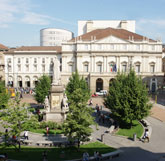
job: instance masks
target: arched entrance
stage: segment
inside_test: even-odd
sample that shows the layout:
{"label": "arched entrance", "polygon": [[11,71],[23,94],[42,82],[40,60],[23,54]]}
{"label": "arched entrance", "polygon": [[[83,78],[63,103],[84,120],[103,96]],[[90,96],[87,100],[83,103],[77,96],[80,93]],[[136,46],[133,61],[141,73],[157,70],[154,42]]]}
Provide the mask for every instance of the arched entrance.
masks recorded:
{"label": "arched entrance", "polygon": [[109,88],[114,80],[115,82],[115,79],[113,78],[109,80]]}
{"label": "arched entrance", "polygon": [[30,87],[30,78],[31,77],[27,76],[25,78],[25,87]]}
{"label": "arched entrance", "polygon": [[8,78],[8,86],[13,87],[13,78],[14,77],[10,76]]}
{"label": "arched entrance", "polygon": [[33,85],[35,88],[38,82],[38,78],[39,77],[35,76],[33,78]]}
{"label": "arched entrance", "polygon": [[17,78],[17,85],[18,87],[22,87],[22,78],[23,77],[19,76]]}
{"label": "arched entrance", "polygon": [[100,92],[98,91],[103,90],[103,80],[100,78],[99,77],[96,81],[96,92]]}
{"label": "arched entrance", "polygon": [[155,92],[157,91],[157,79],[156,78],[152,78],[150,81],[150,91],[154,93]]}
{"label": "arched entrance", "polygon": [[152,84],[152,92],[155,92],[156,90],[156,85],[154,81]]}

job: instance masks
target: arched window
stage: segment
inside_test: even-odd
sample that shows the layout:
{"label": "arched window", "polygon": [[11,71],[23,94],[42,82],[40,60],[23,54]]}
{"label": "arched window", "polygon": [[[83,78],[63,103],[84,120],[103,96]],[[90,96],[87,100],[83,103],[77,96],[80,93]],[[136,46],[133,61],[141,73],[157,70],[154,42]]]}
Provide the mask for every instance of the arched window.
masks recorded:
{"label": "arched window", "polygon": [[89,70],[89,62],[85,61],[84,63],[83,61],[83,70],[84,72],[88,72]]}
{"label": "arched window", "polygon": [[126,63],[125,61],[121,63],[122,67],[122,72],[126,72],[127,70],[127,61]]}
{"label": "arched window", "polygon": [[72,73],[73,71],[73,64],[75,64],[71,61],[69,62],[68,63],[68,71]]}
{"label": "arched window", "polygon": [[140,62],[136,62],[135,65],[135,71],[136,73],[140,73],[141,72],[140,67],[141,69],[141,63]]}
{"label": "arched window", "polygon": [[151,62],[150,65],[150,72],[153,73],[155,72],[155,62]]}
{"label": "arched window", "polygon": [[96,63],[97,65],[97,72],[100,72],[101,74],[102,70],[102,62],[100,61]]}

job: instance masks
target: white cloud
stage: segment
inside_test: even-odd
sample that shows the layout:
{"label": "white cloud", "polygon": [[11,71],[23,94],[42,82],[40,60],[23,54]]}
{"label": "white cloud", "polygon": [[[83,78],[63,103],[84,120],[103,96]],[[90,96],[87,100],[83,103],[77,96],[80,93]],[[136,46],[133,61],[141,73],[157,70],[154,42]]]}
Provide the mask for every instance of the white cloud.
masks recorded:
{"label": "white cloud", "polygon": [[[10,24],[14,22],[19,23],[21,22],[25,24],[40,25],[47,25],[51,23],[51,21],[54,21],[63,23],[71,25],[77,25],[61,19],[42,14],[34,12],[33,9],[37,6],[32,4],[32,0],[0,0],[0,28],[4,27],[8,27],[9,25]],[[37,7],[39,7],[38,5]]]}
{"label": "white cloud", "polygon": [[143,35],[156,40],[156,39],[160,38],[158,39],[162,39],[163,42],[165,42],[165,29],[164,31],[165,25],[165,19],[158,19],[154,18],[156,19],[140,19],[136,21],[136,31],[141,34],[143,34]]}
{"label": "white cloud", "polygon": [[43,15],[31,12],[26,12],[24,16],[21,21],[27,24],[31,24],[44,25],[48,25],[49,24],[49,20],[47,19],[50,17]]}

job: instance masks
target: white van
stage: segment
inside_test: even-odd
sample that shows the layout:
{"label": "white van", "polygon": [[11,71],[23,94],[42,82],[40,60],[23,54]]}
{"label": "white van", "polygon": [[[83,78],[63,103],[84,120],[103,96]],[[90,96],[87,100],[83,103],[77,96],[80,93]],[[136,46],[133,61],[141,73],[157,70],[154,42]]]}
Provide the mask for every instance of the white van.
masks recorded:
{"label": "white van", "polygon": [[96,92],[97,95],[100,96],[106,96],[107,94],[107,90],[100,90],[100,92]]}

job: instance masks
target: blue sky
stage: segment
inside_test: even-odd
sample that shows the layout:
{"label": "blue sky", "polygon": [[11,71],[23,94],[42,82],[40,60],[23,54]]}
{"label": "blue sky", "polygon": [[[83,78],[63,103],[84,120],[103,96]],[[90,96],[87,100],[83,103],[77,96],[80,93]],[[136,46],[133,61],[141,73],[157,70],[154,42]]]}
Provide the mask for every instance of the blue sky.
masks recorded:
{"label": "blue sky", "polygon": [[76,37],[78,28],[77,23],[78,20],[136,20],[136,33],[155,39],[159,38],[165,43],[165,0],[101,0],[0,0],[0,43],[10,47],[23,46],[36,46],[40,44],[40,29],[50,27],[66,29],[72,31]]}

